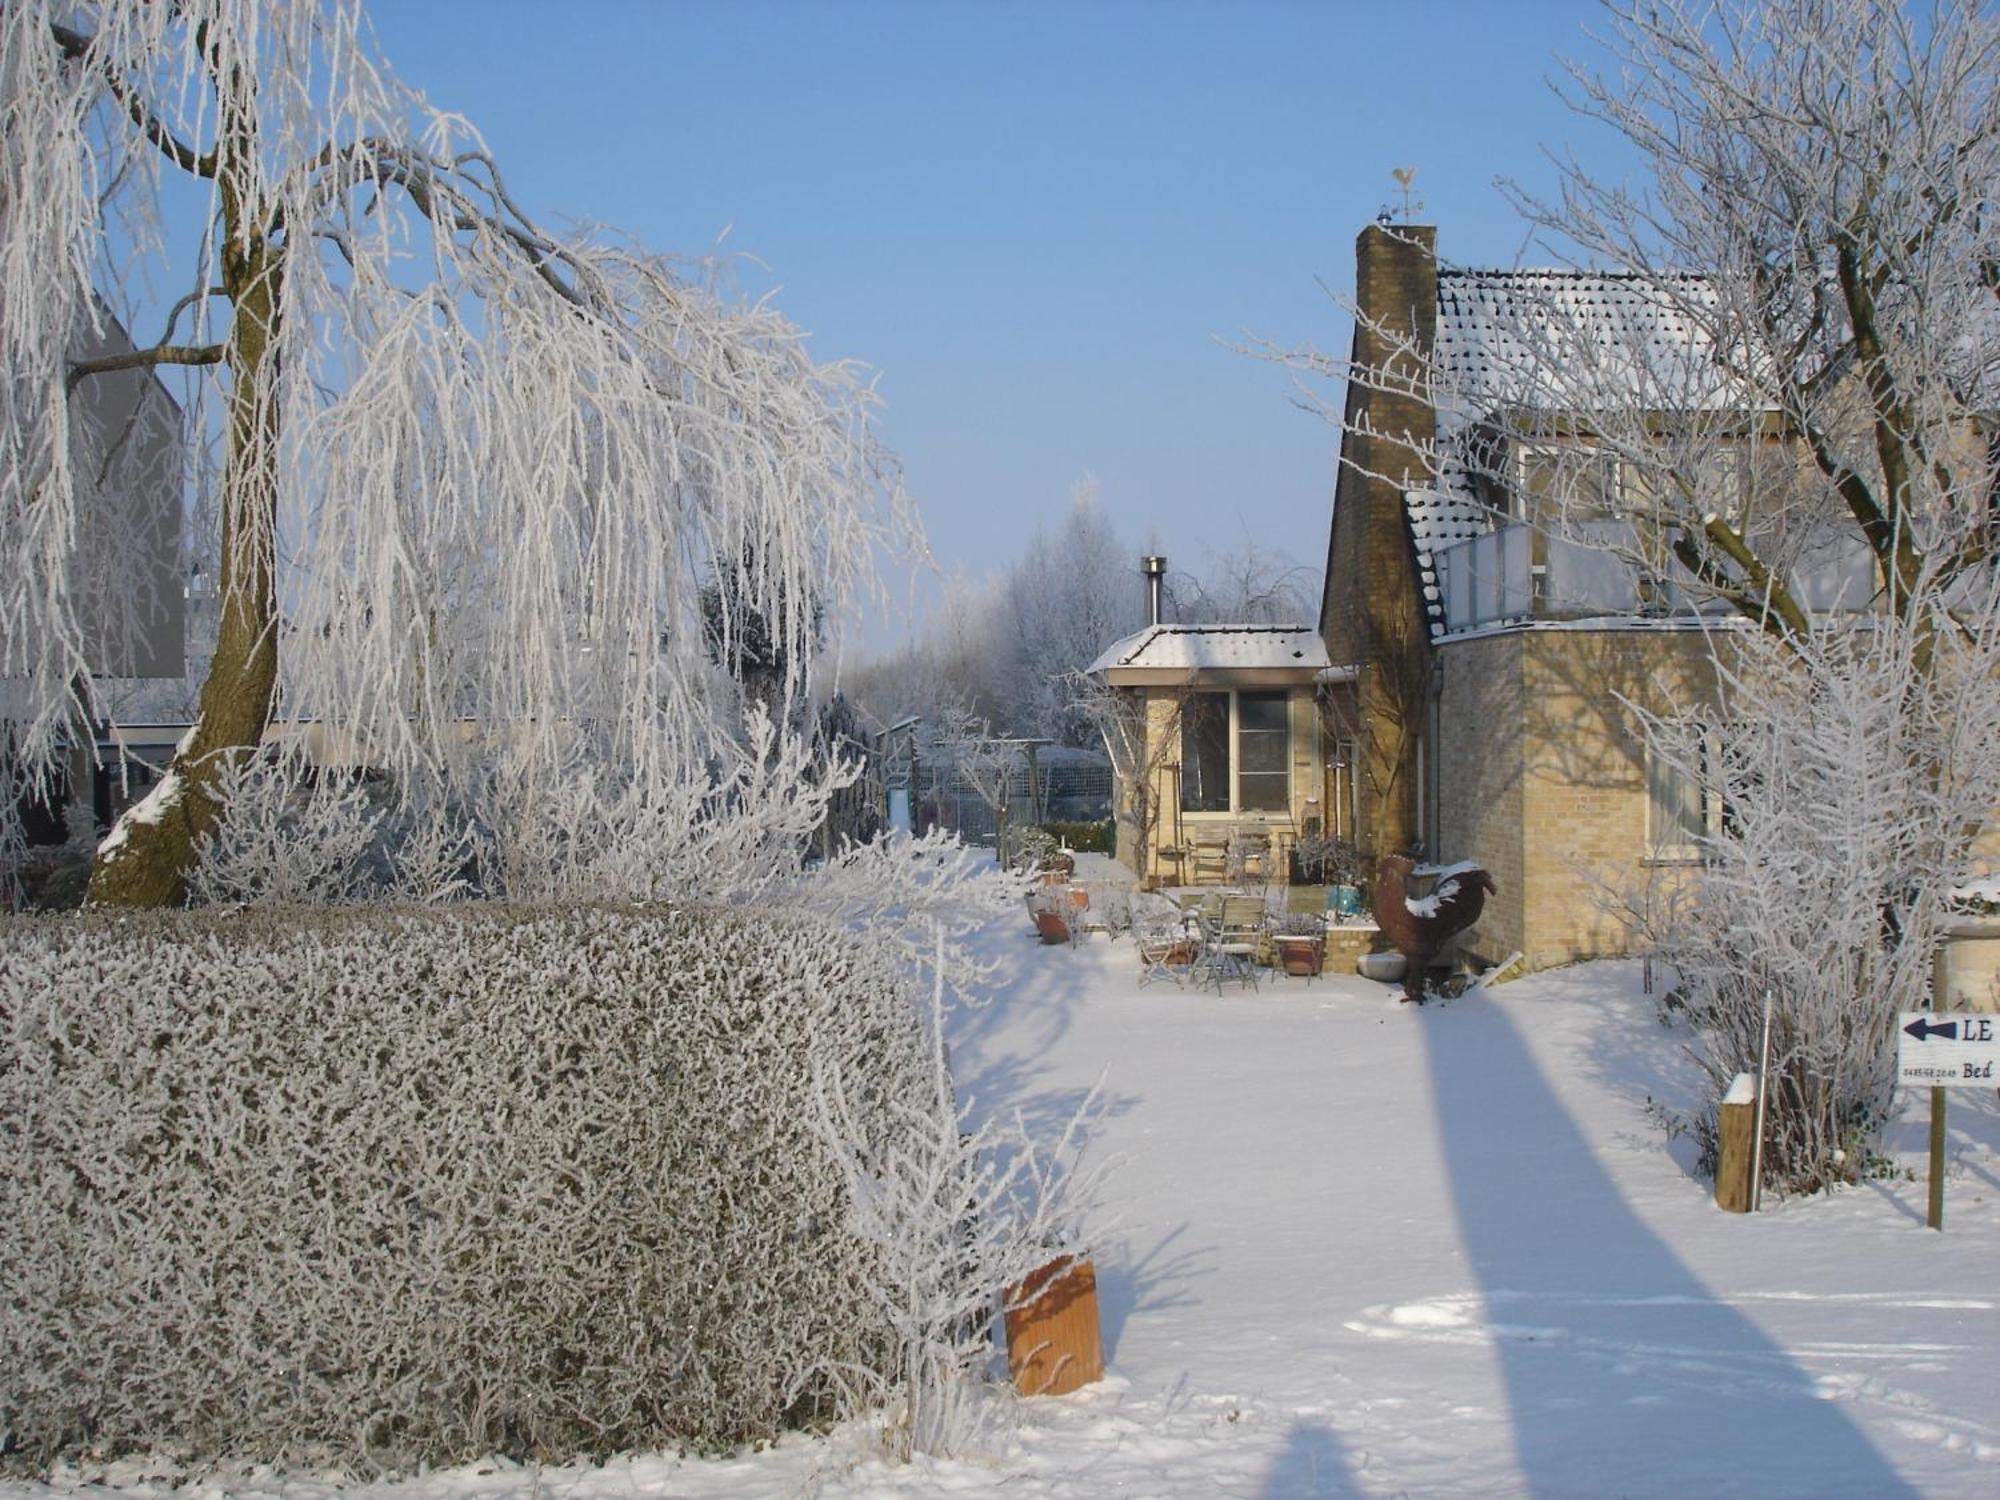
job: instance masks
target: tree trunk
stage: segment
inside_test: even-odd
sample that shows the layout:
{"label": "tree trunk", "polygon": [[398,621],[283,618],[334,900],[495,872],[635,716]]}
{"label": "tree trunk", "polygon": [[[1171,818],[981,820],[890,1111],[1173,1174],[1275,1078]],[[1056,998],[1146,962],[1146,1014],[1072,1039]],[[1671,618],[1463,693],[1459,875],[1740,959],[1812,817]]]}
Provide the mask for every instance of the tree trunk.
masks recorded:
{"label": "tree trunk", "polygon": [[222,193],[223,285],[235,308],[227,355],[231,376],[216,650],[200,695],[194,729],[175,755],[165,784],[124,817],[98,853],[87,896],[93,906],[157,907],[181,904],[201,842],[219,825],[224,811],[212,791],[225,761],[257,748],[271,717],[278,666],[274,566],[279,417],[275,390],[283,255],[260,230],[238,235],[245,216],[241,199],[225,176]]}

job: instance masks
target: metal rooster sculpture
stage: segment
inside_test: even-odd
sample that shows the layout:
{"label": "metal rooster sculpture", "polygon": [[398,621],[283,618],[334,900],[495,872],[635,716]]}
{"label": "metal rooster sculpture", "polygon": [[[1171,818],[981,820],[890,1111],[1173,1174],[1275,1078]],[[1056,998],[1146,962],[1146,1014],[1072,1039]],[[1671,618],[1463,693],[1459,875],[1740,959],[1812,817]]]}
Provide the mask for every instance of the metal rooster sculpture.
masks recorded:
{"label": "metal rooster sculpture", "polygon": [[1415,868],[1414,860],[1402,855],[1388,855],[1378,859],[1371,908],[1380,933],[1409,960],[1410,974],[1405,978],[1404,998],[1420,1002],[1425,998],[1428,968],[1454,936],[1472,926],[1479,919],[1486,896],[1497,890],[1489,874],[1474,862],[1465,862],[1439,870],[1437,885],[1430,895],[1418,898],[1407,895],[1407,880]]}

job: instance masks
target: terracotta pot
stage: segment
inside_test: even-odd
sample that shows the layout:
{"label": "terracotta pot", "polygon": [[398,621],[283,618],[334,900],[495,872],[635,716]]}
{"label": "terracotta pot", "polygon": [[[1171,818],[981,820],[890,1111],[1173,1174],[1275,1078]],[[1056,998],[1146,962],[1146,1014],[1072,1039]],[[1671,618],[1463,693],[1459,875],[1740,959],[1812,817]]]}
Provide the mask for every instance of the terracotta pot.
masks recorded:
{"label": "terracotta pot", "polygon": [[1052,945],[1070,942],[1069,928],[1063,917],[1055,911],[1038,910],[1033,914],[1042,943]]}
{"label": "terracotta pot", "polygon": [[1321,973],[1323,958],[1323,940],[1317,937],[1277,935],[1271,938],[1276,954],[1285,973],[1292,976],[1308,977]]}

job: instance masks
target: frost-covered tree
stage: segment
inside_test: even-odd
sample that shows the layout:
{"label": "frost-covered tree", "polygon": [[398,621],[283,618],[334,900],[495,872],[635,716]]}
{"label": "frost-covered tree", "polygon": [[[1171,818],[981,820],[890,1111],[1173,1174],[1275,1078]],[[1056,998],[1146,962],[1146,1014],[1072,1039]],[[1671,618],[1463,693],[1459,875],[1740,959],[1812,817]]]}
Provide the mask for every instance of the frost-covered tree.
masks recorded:
{"label": "frost-covered tree", "polygon": [[1112,765],[1119,801],[1115,810],[1119,850],[1134,871],[1145,877],[1152,870],[1152,852],[1167,805],[1164,778],[1168,767],[1179,764],[1184,716],[1196,696],[1192,683],[1150,691],[1117,687],[1083,671],[1068,677],[1065,686],[1073,712],[1091,726]]}
{"label": "frost-covered tree", "polygon": [[1203,568],[1179,568],[1169,574],[1165,585],[1168,617],[1180,624],[1295,624],[1312,620],[1316,612],[1317,580],[1310,570],[1259,544],[1246,534],[1237,548],[1216,557]]}
{"label": "frost-covered tree", "polygon": [[1020,741],[996,736],[987,722],[962,709],[948,708],[928,738],[934,754],[986,807],[994,818],[996,857],[1003,866],[1008,863],[1009,848],[1008,831],[1013,788],[1027,767],[1025,748]]}
{"label": "frost-covered tree", "polygon": [[1086,477],[1073,489],[1071,509],[1054,532],[1040,530],[1007,576],[1001,600],[1010,710],[1003,721],[1018,731],[1072,745],[1090,745],[1095,732],[1069,701],[1066,682],[1111,643],[1144,623],[1137,555],[1126,547],[1100,504],[1096,479]]}
{"label": "frost-covered tree", "polygon": [[[220,769],[286,717],[338,726],[402,790],[449,798],[503,786],[529,815],[587,765],[614,766],[620,788],[671,788],[738,757],[709,639],[757,633],[785,701],[805,694],[819,615],[869,585],[872,549],[911,533],[894,472],[869,435],[870,390],[852,368],[814,364],[785,319],[614,235],[549,233],[525,215],[474,131],[393,77],[353,0],[17,0],[0,11],[0,633],[10,751],[31,773],[54,763],[75,685],[99,668],[64,562],[89,522],[69,440],[75,389],[122,368],[183,372],[197,486],[217,502],[216,636],[193,730],[159,788],[124,819],[100,851],[90,894],[101,904],[156,904],[180,899],[194,851],[220,819]],[[166,293],[131,353],[85,357],[110,307],[132,319],[150,288]]]}
{"label": "frost-covered tree", "polygon": [[[1766,1159],[1771,1184],[1787,1190],[1815,1190],[1864,1170],[1873,1133],[1890,1112],[1897,1013],[1927,1003],[1935,944],[1967,869],[1969,831],[1991,817],[2000,786],[1999,612],[1990,603],[1940,645],[1920,689],[1911,687],[1919,634],[1896,626],[1823,634],[1803,661],[1771,638],[1752,635],[1718,663],[1717,713],[1650,716],[1645,724],[1655,766],[1670,766],[1687,793],[1687,835],[1704,856],[1683,885],[1647,909],[1651,937],[1677,970],[1676,1000],[1698,1037],[1693,1051],[1716,1099],[1761,1056],[1764,997],[1773,1000]],[[1704,1145],[1713,1146],[1712,1116],[1691,1121]]]}
{"label": "frost-covered tree", "polygon": [[[1097,481],[1087,476],[1073,489],[1070,508],[1057,526],[1038,528],[1021,556],[983,586],[955,579],[924,638],[855,672],[848,691],[885,724],[913,712],[936,724],[956,708],[984,717],[1001,732],[1048,739],[1066,746],[1098,748],[1101,730],[1089,707],[1074,700],[1078,675],[1109,646],[1147,622],[1139,549],[1127,544],[1103,506]],[[1164,616],[1177,623],[1295,623],[1313,618],[1311,573],[1246,536],[1239,547],[1211,558],[1200,567],[1174,565],[1166,580]],[[1148,550],[1175,552],[1156,540]]]}
{"label": "frost-covered tree", "polygon": [[2000,792],[1994,739],[1960,736],[1956,723],[1987,724],[1999,687],[1995,410],[2000,410],[2000,17],[1974,0],[1897,4],[1876,0],[1634,0],[1611,9],[1605,68],[1567,65],[1569,102],[1622,137],[1643,166],[1637,182],[1605,180],[1569,157],[1551,199],[1509,189],[1549,255],[1600,275],[1601,297],[1507,297],[1473,359],[1441,369],[1410,321],[1369,320],[1388,356],[1365,365],[1295,353],[1299,365],[1420,401],[1439,416],[1437,433],[1375,433],[1428,461],[1433,483],[1549,535],[1621,557],[1640,611],[1706,611],[1719,683],[1716,700],[1648,725],[1655,758],[1679,767],[1706,802],[1689,813],[1705,862],[1672,942],[1717,1080],[1749,1064],[1746,1008],[1774,989],[1789,1063],[1837,1105],[1821,1116],[1783,1097],[1773,1169],[1780,1180],[1811,1185],[1851,1171],[1858,1155],[1835,1158],[1884,1108],[1885,1014],[1920,1005],[1947,895],[1972,869],[1975,836]]}
{"label": "frost-covered tree", "polygon": [[961,711],[1007,724],[1011,700],[1010,674],[1000,652],[1004,636],[999,613],[999,586],[958,576],[945,581],[940,601],[921,635],[889,654],[863,663],[843,673],[841,690],[880,727],[914,716],[934,728],[952,713]]}

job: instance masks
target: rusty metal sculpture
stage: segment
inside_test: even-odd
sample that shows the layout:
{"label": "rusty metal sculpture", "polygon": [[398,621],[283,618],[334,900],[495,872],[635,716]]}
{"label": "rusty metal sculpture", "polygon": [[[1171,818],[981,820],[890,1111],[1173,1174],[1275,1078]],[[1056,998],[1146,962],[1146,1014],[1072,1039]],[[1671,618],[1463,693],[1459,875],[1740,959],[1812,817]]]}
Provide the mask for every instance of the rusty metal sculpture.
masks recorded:
{"label": "rusty metal sculpture", "polygon": [[1489,874],[1474,862],[1464,862],[1438,871],[1438,884],[1428,897],[1410,897],[1406,885],[1416,866],[1408,856],[1387,855],[1377,861],[1372,904],[1373,915],[1383,937],[1410,961],[1404,985],[1404,998],[1421,1003],[1426,994],[1428,968],[1445,949],[1451,939],[1474,924],[1482,912],[1485,897],[1497,890]]}

